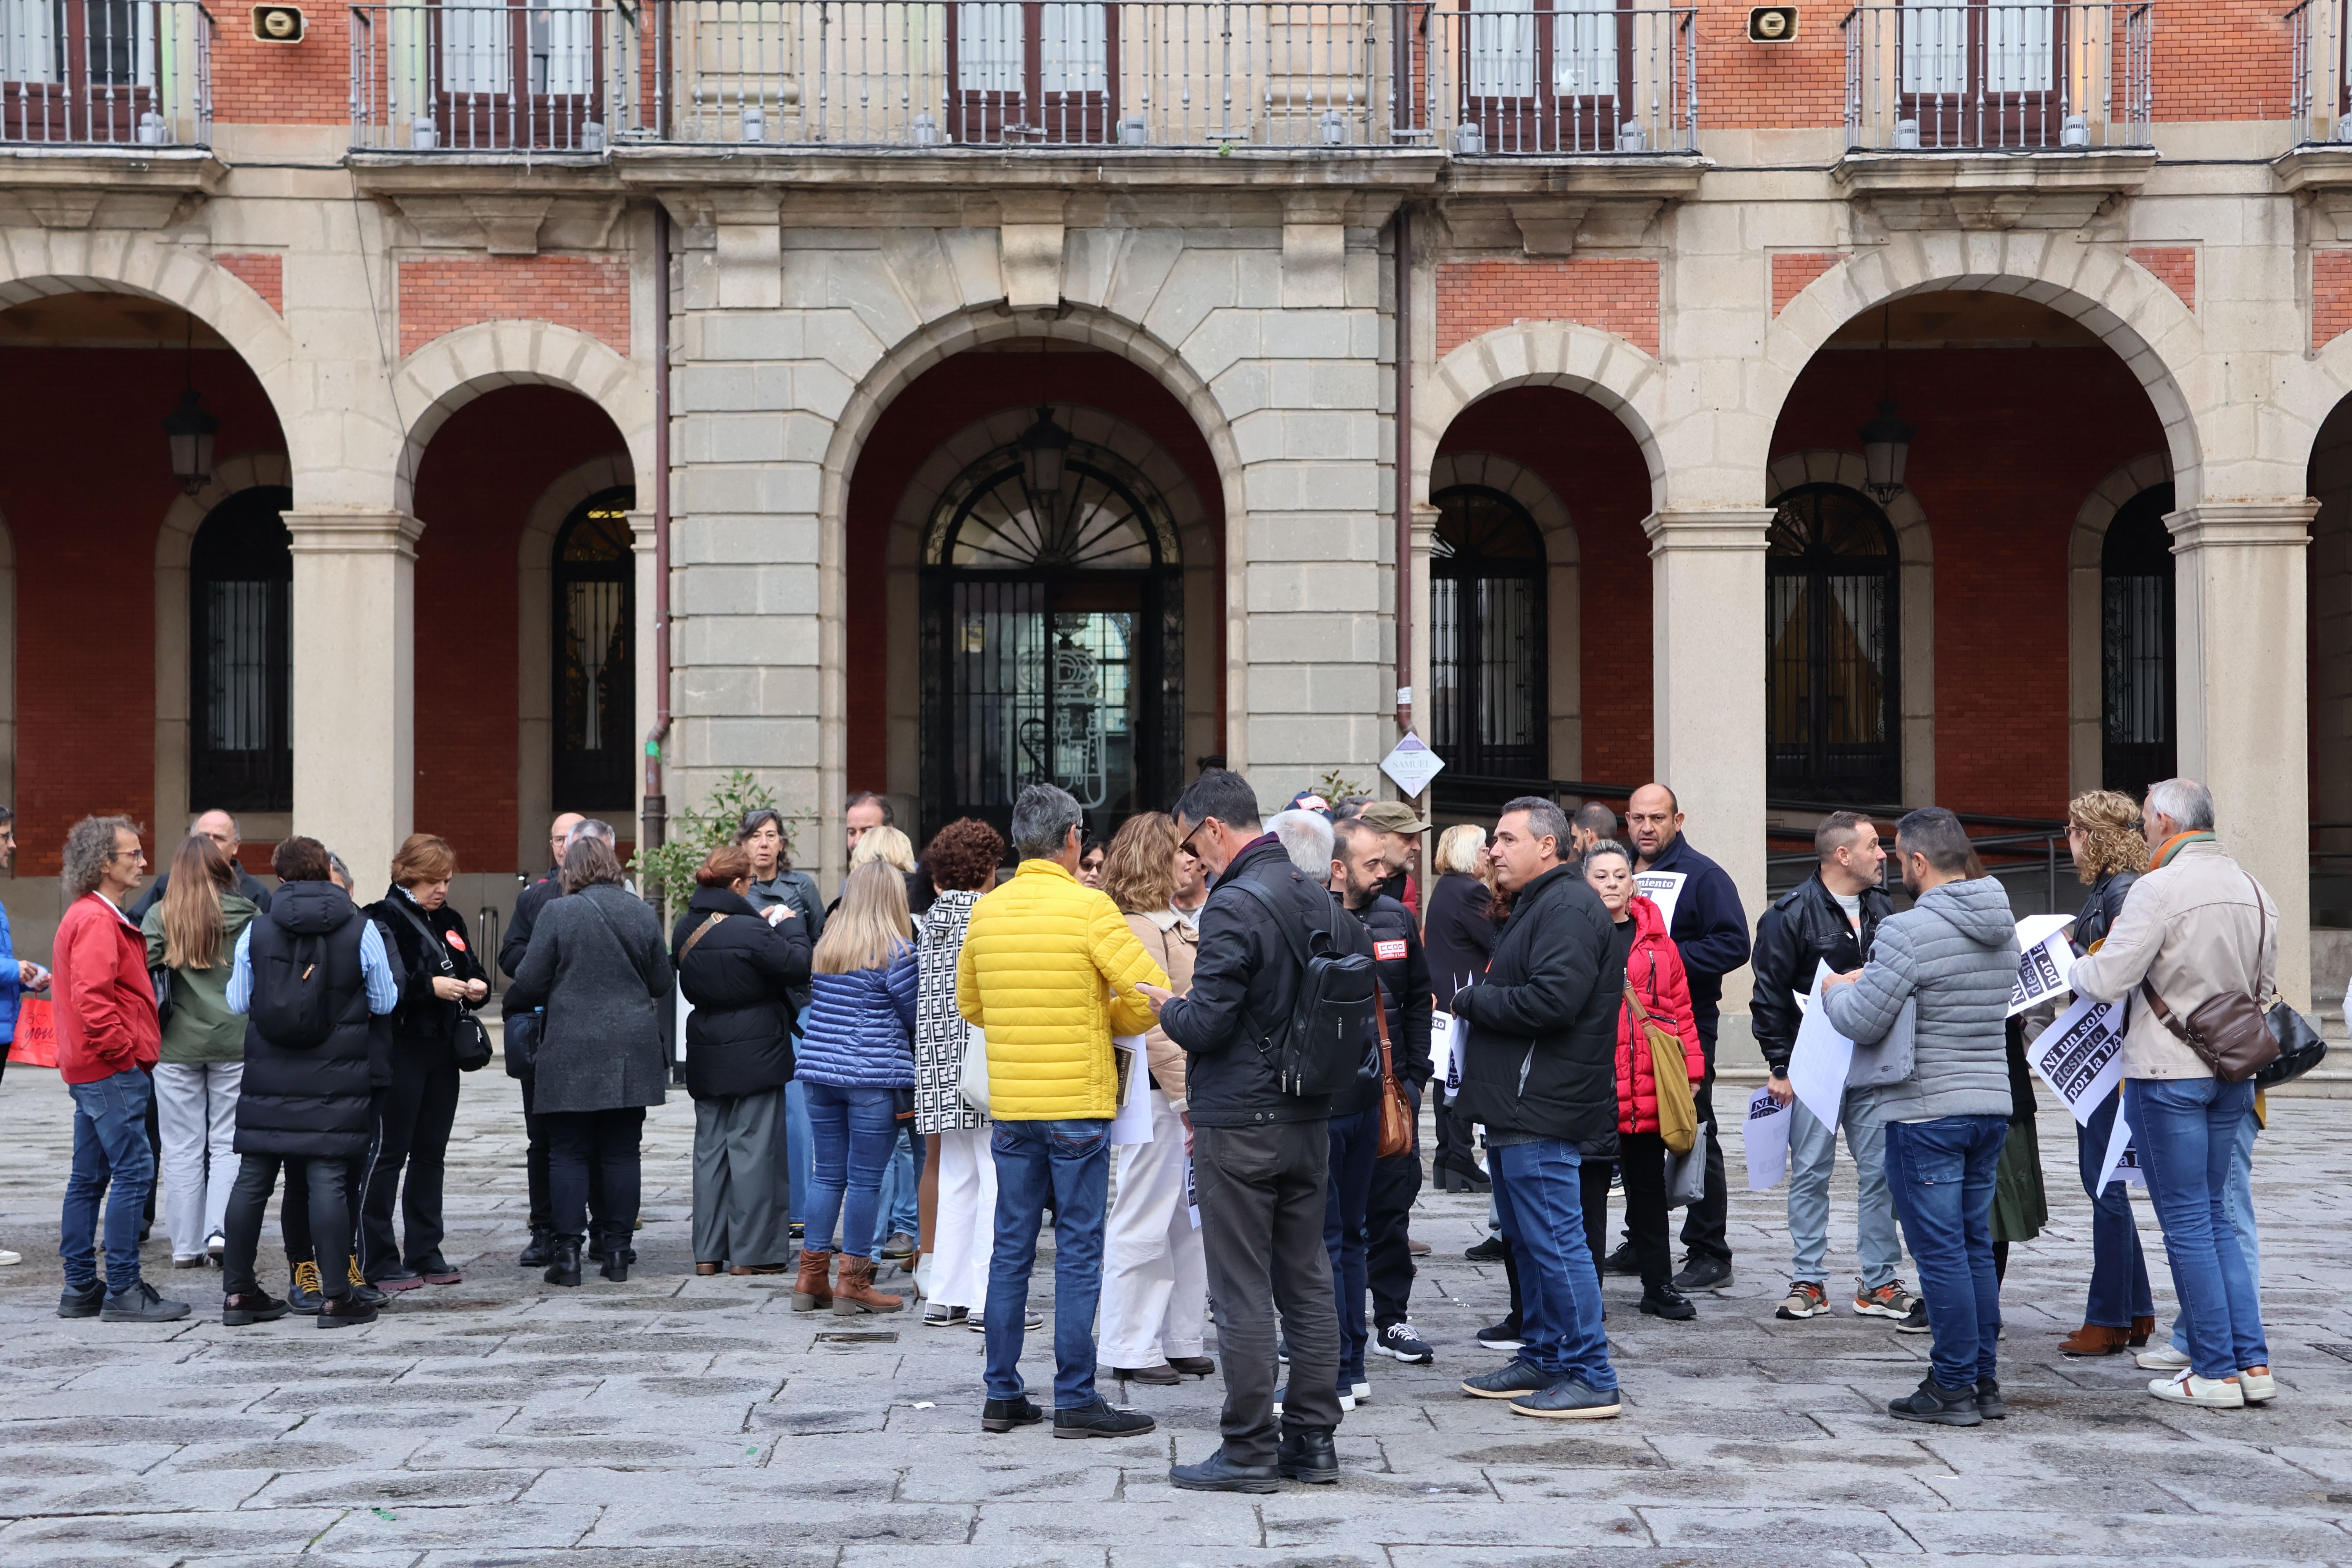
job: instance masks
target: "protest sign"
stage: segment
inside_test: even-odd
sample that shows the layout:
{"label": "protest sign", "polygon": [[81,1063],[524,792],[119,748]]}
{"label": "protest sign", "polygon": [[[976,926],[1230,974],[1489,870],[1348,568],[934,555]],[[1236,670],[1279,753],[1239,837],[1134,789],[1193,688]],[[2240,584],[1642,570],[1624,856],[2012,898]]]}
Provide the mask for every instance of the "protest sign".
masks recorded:
{"label": "protest sign", "polygon": [[2131,1131],[2126,1117],[2119,1109],[2114,1123],[2096,1190],[2104,1194],[2109,1182],[2120,1179],[2130,1184],[2146,1187],[2145,1174],[2140,1169]]}
{"label": "protest sign", "polygon": [[1788,1074],[1799,1100],[1824,1126],[1833,1130],[1839,1123],[1854,1042],[1836,1031],[1820,1003],[1823,982],[1831,973],[1825,962],[1818,966],[1813,986],[1791,1052]]}
{"label": "protest sign", "polygon": [[1679,895],[1687,880],[1688,874],[1683,872],[1649,870],[1635,873],[1634,880],[1638,891],[1652,900],[1660,910],[1664,924],[1671,931]]}
{"label": "protest sign", "polygon": [[2112,1095],[2121,1078],[2126,1005],[2080,998],[2027,1047],[2027,1060],[2060,1097],[2078,1122],[2086,1125],[2098,1106]]}
{"label": "protest sign", "polygon": [[1153,1142],[1152,1111],[1144,1061],[1145,1043],[1144,1036],[1113,1037],[1114,1058],[1119,1095],[1108,1142],[1114,1146],[1134,1146]]}
{"label": "protest sign", "polygon": [[1792,1107],[1780,1105],[1767,1089],[1759,1089],[1749,1100],[1742,1127],[1744,1152],[1749,1191],[1765,1191],[1776,1186],[1787,1173],[1789,1160],[1789,1142]]}
{"label": "protest sign", "polygon": [[2018,923],[2021,959],[2017,979],[2014,983],[2007,1015],[2013,1016],[2068,990],[2065,978],[2074,955],[2064,933],[2064,926],[2072,921],[2070,917],[2037,916]]}
{"label": "protest sign", "polygon": [[1433,1058],[1442,1072],[1444,1096],[1449,1102],[1458,1094],[1462,1079],[1463,1056],[1466,1026],[1450,1013],[1433,1010],[1432,1014]]}

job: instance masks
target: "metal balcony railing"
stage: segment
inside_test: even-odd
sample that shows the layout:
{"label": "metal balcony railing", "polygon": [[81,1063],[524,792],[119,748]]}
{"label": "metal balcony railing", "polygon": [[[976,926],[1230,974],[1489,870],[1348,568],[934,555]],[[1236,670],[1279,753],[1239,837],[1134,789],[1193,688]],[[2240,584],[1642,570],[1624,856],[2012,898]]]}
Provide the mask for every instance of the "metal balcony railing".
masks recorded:
{"label": "metal balcony railing", "polygon": [[1953,4],[1857,6],[1845,18],[1847,140],[1852,148],[1877,151],[2038,151],[2150,145],[2152,10],[2148,4]]}
{"label": "metal balcony railing", "polygon": [[600,4],[353,5],[350,36],[352,145],[359,150],[425,153],[602,153],[616,132],[637,128],[641,68],[636,34],[625,11]]}
{"label": "metal balcony railing", "polygon": [[1450,100],[1449,146],[1457,154],[1567,154],[1694,151],[1696,147],[1696,11],[1684,8],[1619,9],[1612,5],[1559,7],[1541,11],[1525,5],[1436,11],[1446,47],[1441,49],[1460,89]]}
{"label": "metal balcony railing", "polygon": [[2299,143],[2352,140],[2352,75],[2347,75],[2345,44],[2345,15],[2343,0],[2305,0],[2284,16],[2291,36],[2290,115]]}
{"label": "metal balcony railing", "polygon": [[210,140],[210,16],[199,0],[0,0],[0,145],[163,147],[204,145]]}

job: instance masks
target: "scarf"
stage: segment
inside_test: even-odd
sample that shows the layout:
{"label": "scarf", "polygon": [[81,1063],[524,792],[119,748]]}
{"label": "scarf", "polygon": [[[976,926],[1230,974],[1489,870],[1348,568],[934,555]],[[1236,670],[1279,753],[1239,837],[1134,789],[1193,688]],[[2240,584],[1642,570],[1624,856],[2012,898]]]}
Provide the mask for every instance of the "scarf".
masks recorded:
{"label": "scarf", "polygon": [[2168,864],[2184,846],[2193,843],[2210,843],[2216,841],[2216,836],[2211,830],[2191,830],[2175,834],[2160,847],[2151,859],[2151,869],[2158,868]]}

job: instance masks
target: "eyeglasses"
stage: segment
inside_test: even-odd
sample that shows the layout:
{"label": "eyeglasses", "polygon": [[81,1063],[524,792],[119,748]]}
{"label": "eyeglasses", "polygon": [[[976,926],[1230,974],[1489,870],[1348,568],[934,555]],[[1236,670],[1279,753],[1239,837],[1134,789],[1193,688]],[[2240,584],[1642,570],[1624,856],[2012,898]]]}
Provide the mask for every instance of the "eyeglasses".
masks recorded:
{"label": "eyeglasses", "polygon": [[116,850],[110,853],[109,859],[131,858],[142,861],[146,859],[143,849],[136,848],[130,851]]}
{"label": "eyeglasses", "polygon": [[1180,852],[1199,859],[1199,854],[1194,846],[1194,839],[1202,830],[1213,818],[1203,817],[1178,846]]}

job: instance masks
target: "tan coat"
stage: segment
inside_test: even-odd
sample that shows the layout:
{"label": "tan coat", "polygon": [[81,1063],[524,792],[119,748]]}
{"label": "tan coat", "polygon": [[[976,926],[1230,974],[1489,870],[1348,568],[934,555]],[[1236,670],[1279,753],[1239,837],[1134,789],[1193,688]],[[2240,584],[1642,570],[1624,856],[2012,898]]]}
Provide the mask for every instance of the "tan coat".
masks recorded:
{"label": "tan coat", "polygon": [[[2278,930],[2277,910],[2267,892],[2215,843],[2202,840],[2181,847],[2167,865],[2140,875],[2098,952],[2074,963],[2068,983],[2077,994],[2105,1002],[2130,995],[2130,1022],[2124,1050],[2124,1076],[2133,1079],[2178,1079],[2212,1077],[2211,1069],[2158,1017],[2137,991],[2144,975],[2180,1021],[2210,997],[2233,989],[2267,1003],[2275,984]],[[2257,900],[2263,941],[2256,958]]]}
{"label": "tan coat", "polygon": [[[1180,996],[1188,994],[1192,984],[1198,942],[1197,930],[1172,910],[1155,915],[1127,913],[1126,921],[1146,952],[1170,977],[1170,989]],[[1186,1098],[1186,1054],[1155,1022],[1147,1034],[1147,1053],[1150,1073],[1170,1100],[1181,1111]]]}

